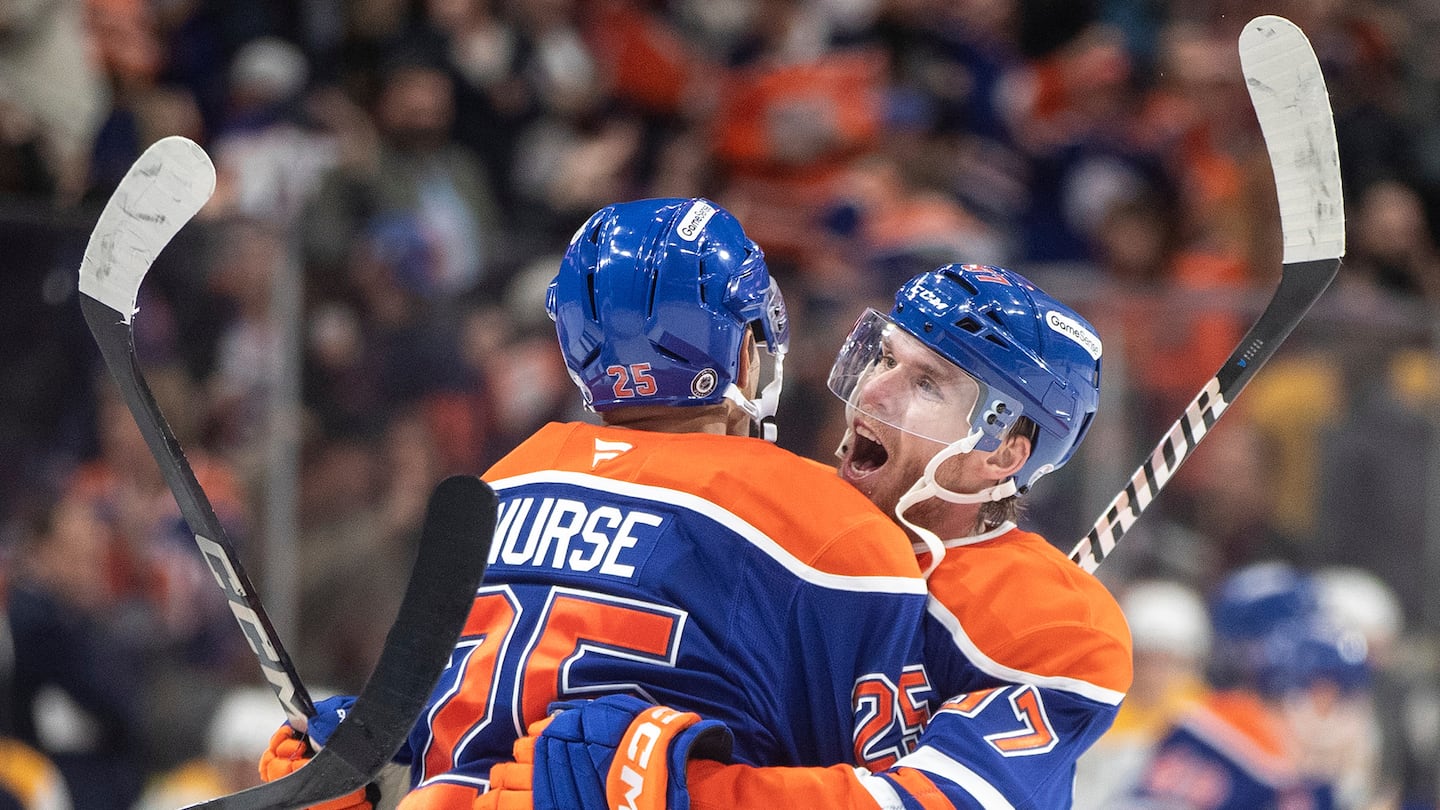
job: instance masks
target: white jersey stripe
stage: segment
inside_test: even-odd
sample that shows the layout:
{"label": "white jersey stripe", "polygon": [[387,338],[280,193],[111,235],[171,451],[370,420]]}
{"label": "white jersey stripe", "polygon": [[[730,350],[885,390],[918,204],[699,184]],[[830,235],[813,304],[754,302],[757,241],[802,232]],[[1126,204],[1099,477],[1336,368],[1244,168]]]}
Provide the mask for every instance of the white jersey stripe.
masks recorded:
{"label": "white jersey stripe", "polygon": [[854,768],[855,775],[862,785],[875,801],[880,810],[904,810],[903,801],[891,783],[877,776],[862,768]]}
{"label": "white jersey stripe", "polygon": [[[1125,693],[1103,687],[1078,679],[1059,676],[1041,676],[1004,666],[984,654],[965,632],[957,617],[938,600],[933,597],[928,602],[928,612],[947,629],[965,657],[986,673],[1007,681],[1070,692],[1110,705],[1119,705]],[[1014,529],[1015,523],[1007,521],[985,533],[947,541],[943,544],[948,548],[956,548],[994,539]]]}
{"label": "white jersey stripe", "polygon": [[802,562],[773,539],[735,514],[710,501],[692,494],[668,488],[637,484],[577,472],[543,471],[524,474],[487,483],[502,497],[508,489],[524,485],[552,483],[575,486],[602,492],[667,504],[703,515],[747,540],[801,580],[826,588],[839,591],[920,594],[927,593],[924,579],[903,577],[843,575],[820,571]]}
{"label": "white jersey stripe", "polygon": [[928,611],[950,634],[953,641],[967,660],[986,673],[1006,681],[1074,693],[1095,701],[1118,706],[1125,696],[1125,692],[1109,689],[1080,679],[1061,676],[1043,676],[1004,666],[984,654],[965,632],[957,617],[933,596],[928,601]]}
{"label": "white jersey stripe", "polygon": [[894,767],[907,767],[922,771],[955,784],[963,789],[987,810],[1014,810],[1014,806],[1004,797],[1000,791],[983,777],[958,761],[928,746],[922,746],[915,751],[899,759]]}

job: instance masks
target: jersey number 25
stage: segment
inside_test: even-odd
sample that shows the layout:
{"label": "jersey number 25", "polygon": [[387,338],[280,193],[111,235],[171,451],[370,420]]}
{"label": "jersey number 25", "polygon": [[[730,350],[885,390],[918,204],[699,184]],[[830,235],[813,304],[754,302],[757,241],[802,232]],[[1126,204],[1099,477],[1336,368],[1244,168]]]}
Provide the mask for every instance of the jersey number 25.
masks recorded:
{"label": "jersey number 25", "polygon": [[[608,656],[673,667],[685,620],[684,613],[665,606],[553,586],[527,638],[516,644],[523,606],[509,586],[499,585],[480,588],[442,683],[449,686],[426,713],[431,735],[423,757],[422,781],[454,768],[459,752],[495,721],[496,707],[509,706],[513,731],[502,732],[497,740],[506,746],[531,722],[543,718],[550,703],[560,698],[638,690],[634,684],[571,681],[571,669],[588,655]],[[512,684],[513,693],[497,700],[502,681]]]}

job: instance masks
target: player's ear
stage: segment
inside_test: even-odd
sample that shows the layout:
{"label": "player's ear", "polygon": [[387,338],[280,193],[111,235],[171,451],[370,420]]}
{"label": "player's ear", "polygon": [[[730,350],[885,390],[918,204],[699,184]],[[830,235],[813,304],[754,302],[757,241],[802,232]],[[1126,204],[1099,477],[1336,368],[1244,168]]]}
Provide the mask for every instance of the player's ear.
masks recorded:
{"label": "player's ear", "polygon": [[1032,448],[1031,439],[1022,432],[1012,430],[1001,443],[1000,447],[993,451],[986,463],[990,470],[991,476],[998,480],[1004,480],[1014,475],[1028,461]]}
{"label": "player's ear", "polygon": [[739,357],[736,380],[738,385],[747,397],[753,398],[759,390],[759,379],[761,370],[758,344],[753,331],[746,330]]}

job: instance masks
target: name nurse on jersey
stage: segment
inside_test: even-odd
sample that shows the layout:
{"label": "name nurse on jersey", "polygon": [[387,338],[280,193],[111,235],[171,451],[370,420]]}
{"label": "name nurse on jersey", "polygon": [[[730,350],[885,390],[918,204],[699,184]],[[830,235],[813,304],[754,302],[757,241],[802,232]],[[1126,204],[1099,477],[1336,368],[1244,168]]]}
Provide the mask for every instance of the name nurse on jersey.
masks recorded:
{"label": "name nurse on jersey", "polygon": [[650,556],[665,520],[661,515],[636,509],[622,509],[612,505],[594,505],[568,497],[515,497],[500,504],[494,543],[491,547],[489,565],[556,569],[594,576],[633,580],[641,563]]}

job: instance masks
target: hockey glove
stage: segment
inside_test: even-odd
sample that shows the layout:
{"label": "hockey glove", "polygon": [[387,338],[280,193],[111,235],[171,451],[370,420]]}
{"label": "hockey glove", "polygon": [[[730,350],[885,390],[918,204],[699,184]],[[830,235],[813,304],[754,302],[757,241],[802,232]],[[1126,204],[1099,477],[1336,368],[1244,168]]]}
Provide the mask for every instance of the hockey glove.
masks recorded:
{"label": "hockey glove", "polygon": [[[310,719],[310,738],[285,723],[271,737],[268,748],[262,755],[259,765],[259,773],[264,782],[268,782],[283,778],[308,763],[314,754],[309,741],[314,740],[316,745],[323,745],[343,719],[354,699],[350,697],[335,697],[317,703],[315,716]],[[378,797],[376,786],[372,784],[345,796],[314,806],[308,810],[372,810]]]}
{"label": "hockey glove", "polygon": [[355,702],[355,696],[334,696],[315,703],[316,714],[309,719],[307,735],[312,744],[322,748],[327,745],[331,736],[344,719]]}
{"label": "hockey glove", "polygon": [[528,726],[526,735],[516,740],[512,747],[513,761],[497,763],[489,770],[489,790],[474,800],[471,810],[533,810],[534,802],[532,783],[534,752],[538,738],[553,719],[553,714]]}
{"label": "hockey glove", "polygon": [[724,723],[644,702],[631,696],[617,695],[590,701],[570,701],[550,706],[559,712],[534,744],[532,783],[535,810],[602,810],[619,807],[641,810],[689,810],[685,763],[693,757],[729,762],[734,737]]}

